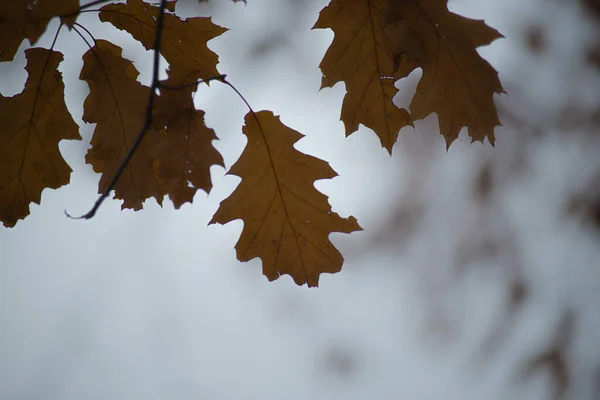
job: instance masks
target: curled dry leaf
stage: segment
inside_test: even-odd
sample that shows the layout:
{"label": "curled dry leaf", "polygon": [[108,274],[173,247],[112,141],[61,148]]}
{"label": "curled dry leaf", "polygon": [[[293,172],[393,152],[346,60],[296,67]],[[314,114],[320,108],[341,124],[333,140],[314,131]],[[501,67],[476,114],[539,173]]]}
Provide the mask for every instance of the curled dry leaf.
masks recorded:
{"label": "curled dry leaf", "polygon": [[288,127],[269,111],[262,111],[255,114],[247,113],[243,130],[248,140],[245,150],[228,173],[241,177],[241,183],[230,196],[222,202],[211,223],[225,224],[236,219],[242,219],[244,223],[242,234],[236,246],[237,258],[241,261],[248,261],[256,257],[262,258],[263,272],[271,282],[283,274],[289,274],[299,286],[307,282],[309,287],[318,286],[319,274],[339,272],[344,259],[328,238],[331,232],[349,233],[361,229],[354,217],[344,219],[332,211],[326,196],[316,190],[314,186],[315,180],[332,178],[337,175],[326,162],[298,151],[292,146],[304,136]]}
{"label": "curled dry leaf", "polygon": [[323,75],[323,88],[344,80],[347,89],[341,117],[345,124],[347,136],[357,130],[359,122],[373,129],[389,153],[397,138],[398,130],[409,123],[409,117],[391,102],[396,92],[394,85],[396,80],[406,77],[417,68],[422,68],[423,74],[410,107],[410,117],[413,121],[424,118],[434,112],[438,115],[440,130],[448,146],[456,139],[462,127],[467,127],[472,140],[482,141],[486,137],[494,144],[494,128],[500,124],[493,101],[493,93],[503,93],[496,71],[478,55],[475,49],[503,36],[482,22],[461,17],[448,11],[447,0],[333,0],[322,12],[314,28],[331,28],[336,35],[321,64]]}
{"label": "curled dry leaf", "polygon": [[40,48],[34,48],[26,50],[28,78],[23,92],[12,97],[0,96],[0,167],[0,219],[6,227],[13,227],[18,219],[22,219],[29,214],[29,204],[33,202],[39,204],[41,199],[41,194],[44,188],[58,188],[69,183],[71,170],[60,153],[58,145],[62,139],[81,139],[78,129],[69,112],[64,101],[64,86],[61,73],[56,69],[63,58],[62,53]]}
{"label": "curled dry leaf", "polygon": [[[45,31],[49,21],[54,17],[69,14],[75,12],[79,6],[79,0],[39,0],[35,1],[15,0],[3,0],[0,9],[0,62],[12,60],[23,40],[28,39],[31,44],[35,44],[39,38]],[[68,20],[74,22],[73,18]]]}

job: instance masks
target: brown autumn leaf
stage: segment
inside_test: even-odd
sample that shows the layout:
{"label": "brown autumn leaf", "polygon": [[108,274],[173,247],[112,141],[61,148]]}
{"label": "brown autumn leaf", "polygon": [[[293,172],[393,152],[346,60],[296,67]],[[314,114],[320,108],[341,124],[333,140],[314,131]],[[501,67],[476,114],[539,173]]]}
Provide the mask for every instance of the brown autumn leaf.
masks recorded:
{"label": "brown autumn leaf", "polygon": [[0,9],[0,62],[11,61],[16,53],[23,40],[27,38],[33,46],[45,31],[49,21],[54,17],[75,12],[79,6],[79,0],[39,0],[35,1],[15,0],[3,0]]}
{"label": "brown autumn leaf", "polygon": [[[203,111],[194,110],[191,97],[186,105],[184,100],[178,100],[177,113],[171,119],[152,126],[115,186],[115,198],[124,200],[122,208],[141,209],[144,200],[154,197],[160,204],[167,193],[177,208],[186,202],[191,202],[198,187],[209,192],[212,186],[210,178],[210,165],[224,165],[220,155],[210,144],[216,137],[213,131],[204,125]],[[131,62],[121,57],[122,49],[107,41],[97,40],[95,48],[83,55],[84,65],[80,78],[88,82],[90,93],[84,104],[83,120],[89,123],[97,123],[86,159],[102,175],[99,186],[99,193],[104,191],[139,134],[145,122],[149,88],[136,81],[139,74]],[[163,115],[162,111],[170,100],[160,96],[156,103],[156,114]],[[186,94],[182,92],[178,95],[185,98]]]}
{"label": "brown autumn leaf", "polygon": [[236,248],[237,258],[241,261],[248,261],[256,257],[262,258],[264,275],[271,281],[283,274],[289,274],[299,286],[307,282],[309,287],[318,286],[319,274],[339,272],[344,259],[328,238],[331,232],[349,232],[362,230],[353,216],[345,219],[332,212],[326,196],[316,190],[314,186],[315,180],[332,178],[337,175],[326,162],[298,151],[292,146],[304,136],[288,127],[269,111],[261,111],[255,114],[247,113],[243,133],[247,136],[248,142],[244,151],[228,173],[241,177],[241,183],[230,196],[222,202],[211,222],[223,224],[241,218],[245,224]]}
{"label": "brown autumn leaf", "polygon": [[382,0],[333,0],[322,11],[314,28],[331,28],[336,35],[321,64],[323,75],[323,87],[333,86],[337,82],[344,81],[348,90],[341,110],[347,136],[357,130],[359,122],[373,129],[389,153],[397,138],[398,130],[409,123],[408,117],[391,102],[396,92],[394,81],[408,76],[415,68],[422,68],[423,74],[410,107],[410,117],[413,121],[424,118],[434,112],[438,115],[440,130],[448,146],[457,138],[461,128],[466,126],[473,141],[482,141],[486,137],[494,144],[494,127],[500,125],[493,101],[493,93],[503,93],[496,71],[478,55],[475,49],[503,36],[482,22],[465,18],[447,11],[447,0],[406,0],[402,1]]}
{"label": "brown autumn leaf", "polygon": [[13,227],[18,219],[22,219],[29,214],[29,204],[33,202],[40,204],[41,194],[44,188],[58,188],[69,183],[71,170],[60,153],[58,145],[62,139],[81,139],[78,129],[69,112],[64,101],[64,86],[61,73],[56,69],[64,57],[60,52],[39,48],[26,49],[28,79],[22,92],[12,97],[0,96],[0,167],[0,219],[6,227]]}

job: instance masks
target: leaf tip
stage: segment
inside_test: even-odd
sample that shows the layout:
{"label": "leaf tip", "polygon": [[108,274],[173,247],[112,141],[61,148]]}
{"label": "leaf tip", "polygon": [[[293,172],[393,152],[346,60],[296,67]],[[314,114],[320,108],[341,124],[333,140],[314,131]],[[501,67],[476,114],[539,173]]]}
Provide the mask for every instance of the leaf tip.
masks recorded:
{"label": "leaf tip", "polygon": [[357,232],[365,230],[359,225],[359,224],[357,220],[354,216],[350,216],[348,219],[348,220],[352,226],[353,225],[352,229],[354,229],[350,232]]}

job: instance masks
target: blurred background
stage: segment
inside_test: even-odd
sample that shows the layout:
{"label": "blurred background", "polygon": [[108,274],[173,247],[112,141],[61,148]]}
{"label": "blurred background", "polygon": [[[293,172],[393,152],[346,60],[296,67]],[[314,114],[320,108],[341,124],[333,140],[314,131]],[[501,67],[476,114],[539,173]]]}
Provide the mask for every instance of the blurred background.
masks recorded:
{"label": "blurred background", "polygon": [[[255,110],[270,109],[288,126],[306,135],[296,149],[328,161],[340,176],[315,183],[341,216],[355,215],[365,231],[330,236],[346,259],[341,273],[321,276],[319,289],[297,287],[288,275],[270,283],[261,273],[261,261],[236,262],[234,247],[242,228],[242,221],[207,226],[220,201],[232,192],[240,180],[219,167],[211,169],[214,187],[209,196],[199,190],[193,202],[176,211],[168,201],[162,209],[153,201],[147,201],[142,212],[120,211],[120,201],[107,201],[92,221],[69,221],[62,211],[84,215],[96,200],[98,177],[83,160],[94,128],[81,122],[82,105],[89,88],[78,78],[86,45],[73,33],[62,32],[57,47],[66,57],[60,67],[67,89],[67,105],[81,128],[83,142],[60,142],[61,152],[74,170],[70,186],[43,192],[41,206],[31,205],[31,215],[12,229],[0,228],[0,399],[316,399],[600,399],[600,2],[593,0],[449,0],[450,11],[484,21],[506,37],[478,51],[496,68],[507,94],[494,97],[503,125],[496,130],[496,146],[471,142],[464,131],[447,152],[434,115],[403,130],[390,158],[373,133],[364,127],[346,139],[339,116],[345,85],[319,91],[321,76],[318,65],[333,37],[331,30],[310,30],[327,0],[247,1],[212,0],[207,4],[181,0],[175,10],[182,16],[212,15],[214,23],[231,29],[208,44],[220,57],[219,69],[243,93]],[[216,83],[198,90],[196,101],[219,138],[215,143],[229,169],[246,145],[241,130],[246,107],[228,87]],[[139,80],[149,84],[152,53],[90,12],[79,19],[95,36],[116,40],[141,73]],[[0,90],[6,97],[21,91],[26,78],[23,46],[14,63],[0,63]],[[417,71],[398,83],[397,104],[407,108],[421,74]],[[48,47],[58,24],[54,21],[39,45]]]}

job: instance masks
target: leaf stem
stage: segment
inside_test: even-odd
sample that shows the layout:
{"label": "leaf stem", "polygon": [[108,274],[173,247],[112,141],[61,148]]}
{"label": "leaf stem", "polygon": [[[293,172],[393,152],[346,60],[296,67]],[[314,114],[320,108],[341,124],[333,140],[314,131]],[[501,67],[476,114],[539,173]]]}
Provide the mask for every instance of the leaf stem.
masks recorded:
{"label": "leaf stem", "polygon": [[235,91],[235,92],[243,101],[249,109],[249,110],[255,117],[258,120],[254,111],[248,102],[245,98],[235,86],[234,86],[227,80],[225,78],[218,80],[221,82],[225,84]]}
{"label": "leaf stem", "polygon": [[87,40],[77,28],[80,28],[86,32],[91,38],[94,42],[95,44],[96,40],[94,36],[93,36],[89,30],[82,25],[76,22],[75,22],[72,29],[77,33],[86,44],[90,50],[94,52],[95,54],[94,47]]}

